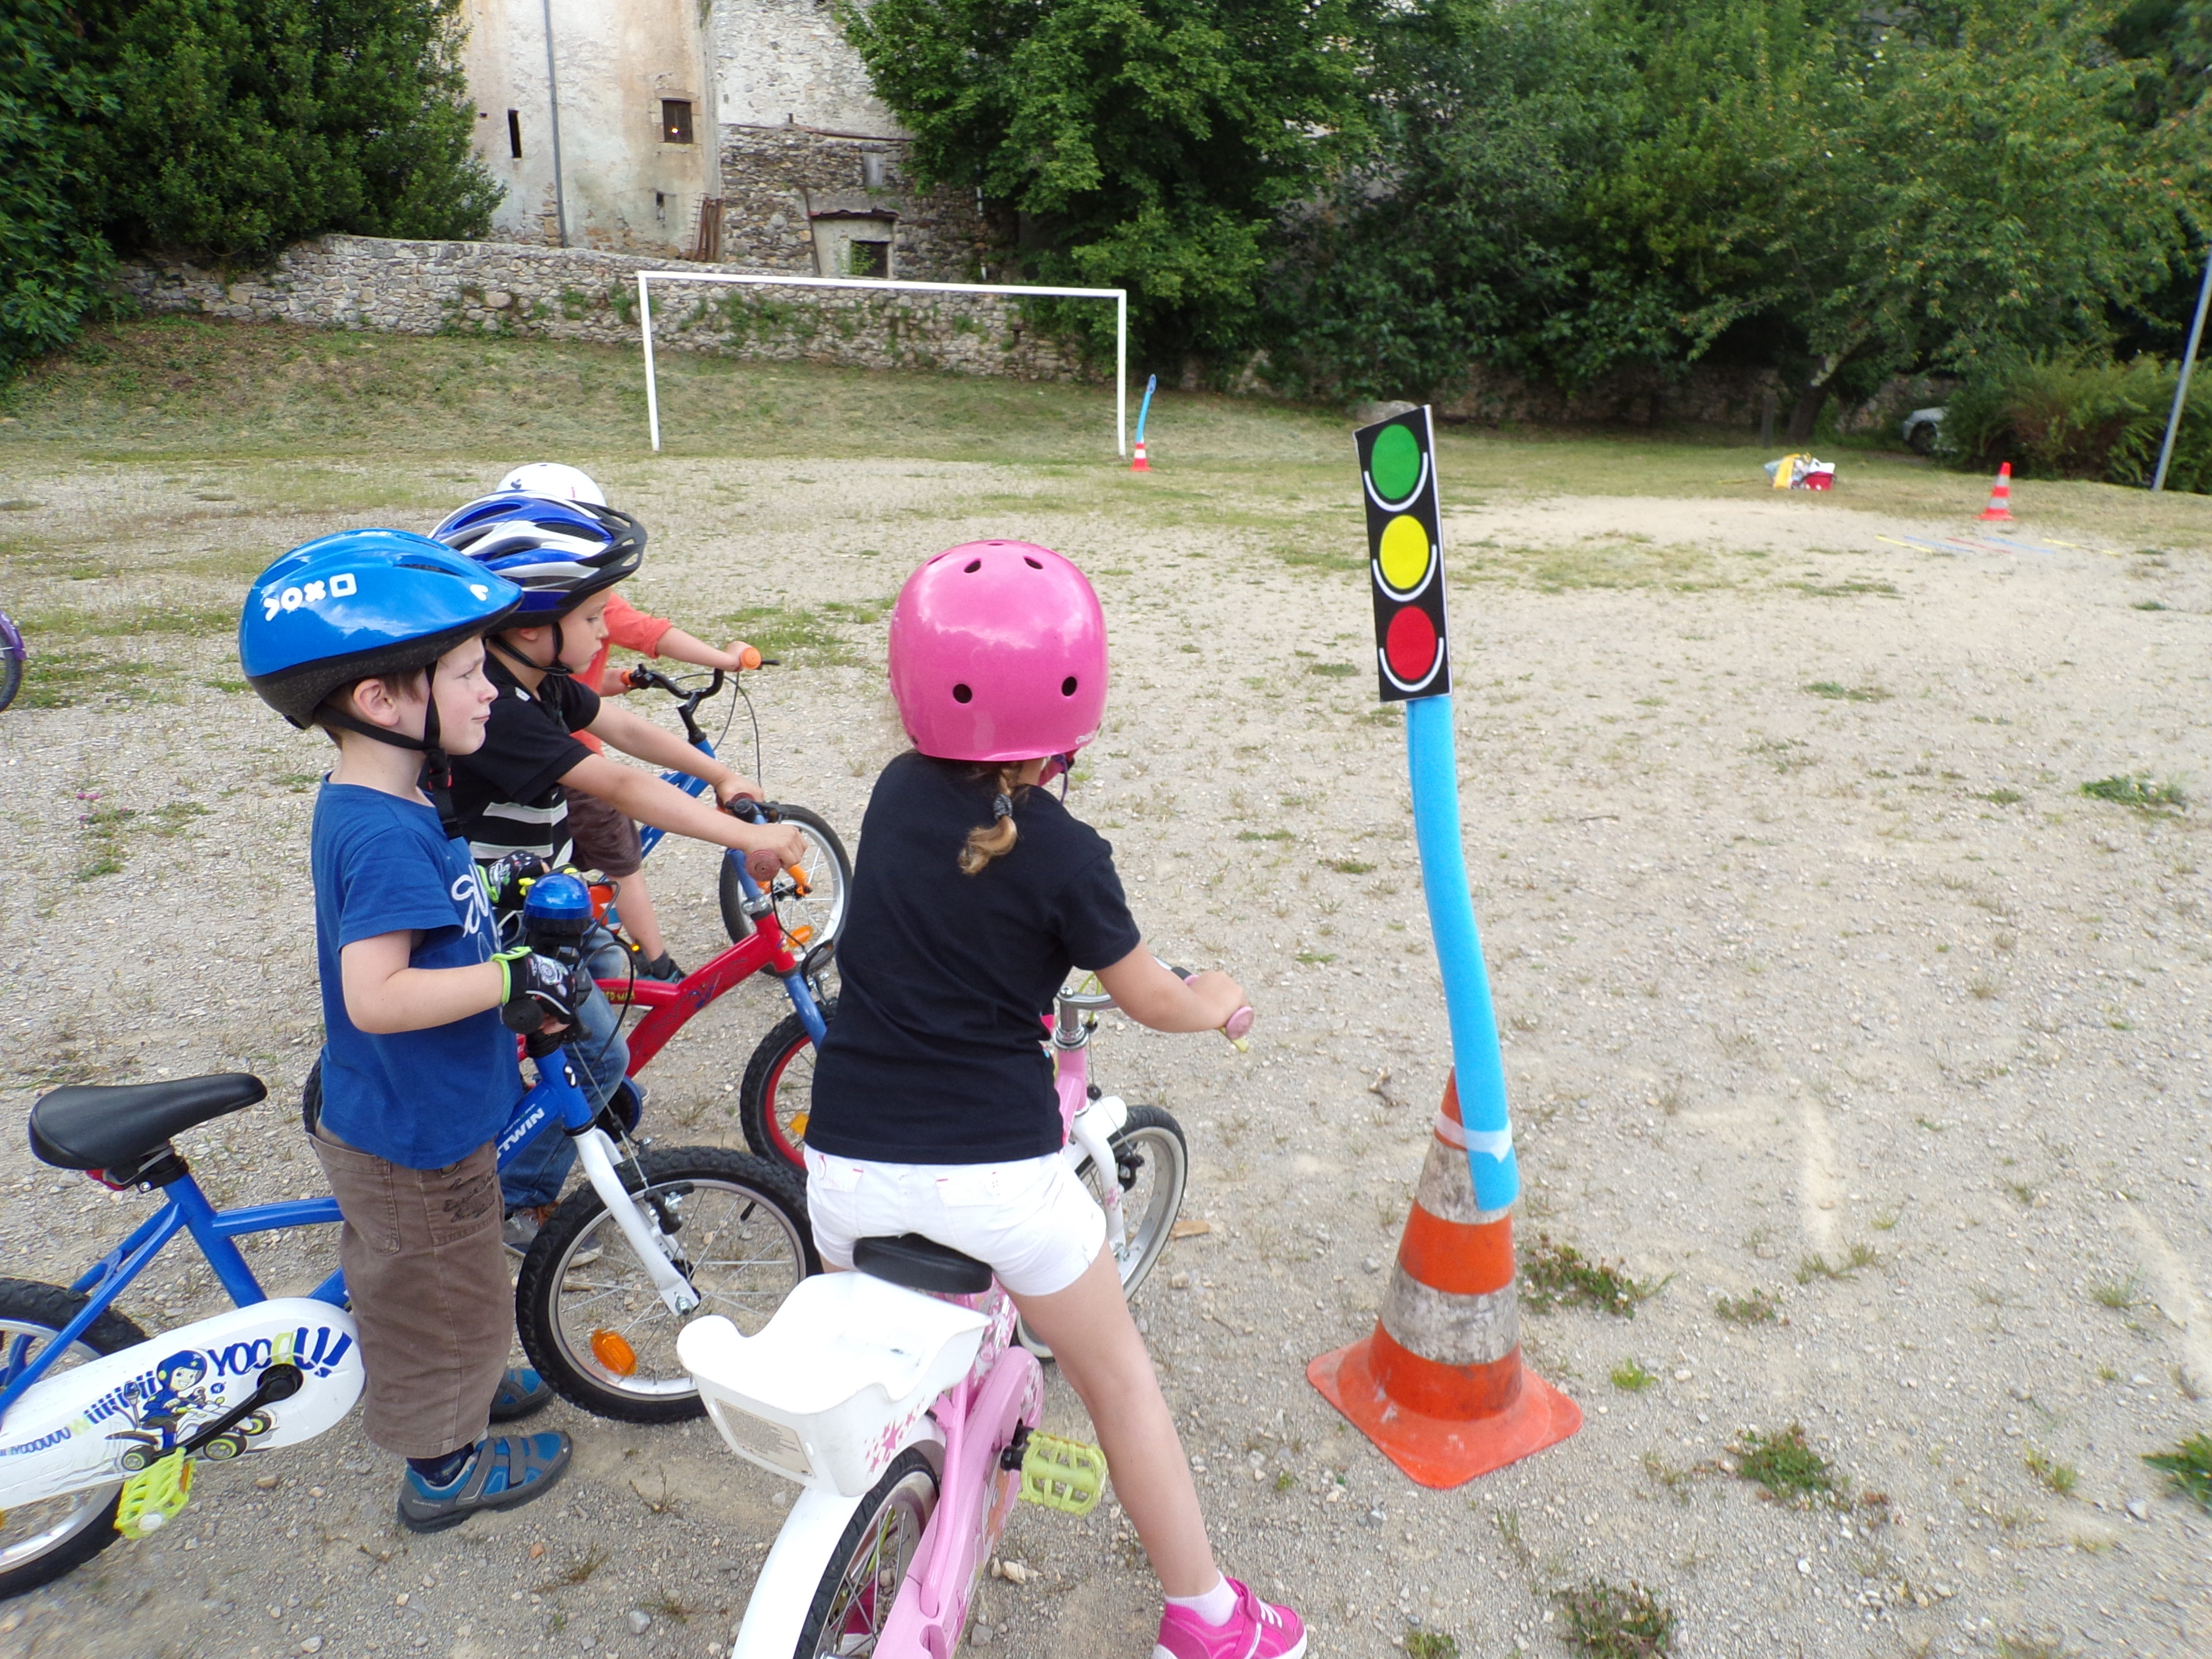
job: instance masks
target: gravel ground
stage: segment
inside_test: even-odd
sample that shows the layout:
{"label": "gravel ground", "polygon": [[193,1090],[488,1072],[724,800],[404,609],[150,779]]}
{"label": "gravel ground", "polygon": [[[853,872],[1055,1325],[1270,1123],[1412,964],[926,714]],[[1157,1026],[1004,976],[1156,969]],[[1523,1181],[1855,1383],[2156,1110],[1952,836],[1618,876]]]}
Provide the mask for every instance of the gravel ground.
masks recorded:
{"label": "gravel ground", "polygon": [[[1564,1653],[1563,1588],[1638,1583],[1672,1611],[1685,1655],[2212,1652],[2212,1522],[2138,1461],[2207,1426],[2212,1335],[2203,815],[2085,799],[2089,779],[2203,775],[2211,584],[2201,553],[2062,545],[2048,554],[1899,545],[1966,528],[1881,520],[1837,501],[1495,501],[1452,519],[1467,833],[1527,1174],[1523,1263],[1544,1235],[1657,1288],[1626,1317],[1582,1307],[1523,1316],[1528,1358],[1589,1413],[1577,1438],[1455,1492],[1414,1489],[1305,1384],[1307,1359],[1371,1328],[1445,1071],[1444,1024],[1413,868],[1396,720],[1370,704],[1363,577],[1285,555],[1240,488],[933,463],[668,462],[605,470],[656,534],[642,599],[688,620],[750,605],[841,604],[811,663],[758,679],[770,788],[854,826],[872,773],[893,750],[870,610],[921,555],[975,534],[1032,535],[1096,572],[1115,630],[1116,694],[1074,802],[1115,839],[1140,920],[1164,955],[1237,971],[1262,1014],[1252,1054],[1106,1025],[1093,1064],[1106,1086],[1177,1113],[1195,1154],[1187,1214],[1212,1226],[1169,1255],[1140,1308],[1228,1566],[1299,1605],[1321,1655],[1383,1654],[1417,1630],[1479,1655]],[[219,1200],[304,1194],[317,1184],[290,1109],[317,1039],[305,841],[319,751],[238,691],[222,641],[150,635],[167,701],[11,711],[0,726],[12,837],[0,955],[8,1121],[51,1083],[254,1069],[272,1102],[184,1137],[181,1148]],[[704,1426],[634,1430],[555,1408],[579,1455],[557,1498],[424,1540],[394,1524],[395,1464],[346,1424],[311,1445],[205,1473],[179,1524],[0,1610],[0,1655],[712,1654],[724,1650],[781,1509],[782,1488],[727,1456]],[[1110,1506],[1085,1522],[1020,1510],[969,1639],[1016,1656],[1144,1655],[1158,1592]],[[177,478],[115,465],[7,480],[27,532],[100,541],[116,563],[70,597],[94,607],[159,596],[176,537],[267,552],[338,522],[240,507],[165,519]],[[148,1207],[17,1155],[0,1176],[0,1257],[10,1274],[64,1282]],[[738,1141],[726,1091],[781,1000],[757,986],[726,1001],[649,1072],[661,1141]],[[1741,1434],[1796,1425],[1836,1473],[1831,1500],[1773,1502],[1728,1469]],[[149,1327],[214,1311],[206,1274],[173,1249],[123,1304]],[[662,890],[680,957],[713,938],[703,863],[676,860]],[[255,1251],[270,1288],[301,1288],[328,1270],[327,1234]],[[1310,541],[1358,550],[1350,494],[1299,507]],[[1716,1303],[1765,1293],[1776,1317],[1732,1324]],[[1055,1381],[1047,1426],[1082,1433],[1081,1411]]]}

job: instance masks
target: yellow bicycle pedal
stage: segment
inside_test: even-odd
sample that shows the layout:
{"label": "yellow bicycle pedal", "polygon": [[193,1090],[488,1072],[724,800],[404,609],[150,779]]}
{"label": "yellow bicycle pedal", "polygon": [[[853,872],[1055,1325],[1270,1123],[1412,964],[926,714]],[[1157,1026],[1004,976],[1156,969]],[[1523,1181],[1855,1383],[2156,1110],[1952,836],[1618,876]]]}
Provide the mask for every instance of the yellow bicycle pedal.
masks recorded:
{"label": "yellow bicycle pedal", "polygon": [[191,1492],[194,1468],[179,1449],[125,1480],[119,1498],[113,1527],[124,1537],[137,1540],[161,1528],[187,1505]]}
{"label": "yellow bicycle pedal", "polygon": [[1029,1436],[1022,1461],[1020,1497],[1026,1501],[1077,1516],[1086,1516],[1097,1506],[1103,1492],[1108,1467],[1101,1449],[1095,1445],[1034,1431]]}

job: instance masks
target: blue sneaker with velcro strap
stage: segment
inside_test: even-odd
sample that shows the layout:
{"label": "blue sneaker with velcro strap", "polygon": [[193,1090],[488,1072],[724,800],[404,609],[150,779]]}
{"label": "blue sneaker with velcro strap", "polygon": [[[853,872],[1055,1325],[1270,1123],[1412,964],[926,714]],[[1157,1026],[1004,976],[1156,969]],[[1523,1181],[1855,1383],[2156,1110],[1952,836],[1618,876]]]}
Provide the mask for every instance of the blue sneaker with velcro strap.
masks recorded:
{"label": "blue sneaker with velcro strap", "polygon": [[515,1508],[543,1495],[558,1482],[571,1462],[572,1444],[566,1433],[549,1432],[533,1435],[492,1437],[479,1443],[469,1462],[445,1485],[434,1486],[411,1468],[404,1477],[398,1502],[398,1517],[404,1526],[417,1533],[437,1532],[459,1524],[474,1512]]}

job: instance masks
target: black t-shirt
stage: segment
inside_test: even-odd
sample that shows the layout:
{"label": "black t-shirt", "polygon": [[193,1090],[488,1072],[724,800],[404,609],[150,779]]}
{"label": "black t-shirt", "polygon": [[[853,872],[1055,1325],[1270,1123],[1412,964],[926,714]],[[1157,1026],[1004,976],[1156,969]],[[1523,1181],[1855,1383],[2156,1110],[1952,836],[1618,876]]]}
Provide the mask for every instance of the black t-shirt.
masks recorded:
{"label": "black t-shirt", "polygon": [[595,720],[601,707],[598,693],[565,675],[548,675],[534,696],[524,689],[495,653],[488,649],[484,670],[500,695],[491,706],[483,747],[471,755],[454,757],[453,795],[473,858],[487,862],[513,852],[532,852],[559,865],[571,856],[568,809],[558,781],[593,751],[570,735]]}
{"label": "black t-shirt", "polygon": [[1016,809],[1017,845],[970,878],[956,863],[969,830],[992,823],[993,781],[969,779],[969,767],[908,752],[880,775],[864,819],[849,910],[836,951],[842,979],[838,1010],[817,1060],[806,1140],[822,1152],[872,1161],[934,1164],[1006,1163],[1056,1152],[1063,1133],[1041,1018],[1073,966],[1093,969],[1119,962],[1141,942],[1104,839],[1042,788],[1026,791]]}

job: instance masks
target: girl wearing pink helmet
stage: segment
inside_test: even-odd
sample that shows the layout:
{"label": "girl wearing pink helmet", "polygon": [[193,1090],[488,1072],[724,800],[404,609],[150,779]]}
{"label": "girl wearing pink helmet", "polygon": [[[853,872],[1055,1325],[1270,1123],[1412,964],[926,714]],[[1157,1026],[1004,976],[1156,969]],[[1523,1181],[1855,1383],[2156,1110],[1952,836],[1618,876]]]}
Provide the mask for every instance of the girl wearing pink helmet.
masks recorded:
{"label": "girl wearing pink helmet", "polygon": [[1187,1459],[1123,1295],[1101,1212],[1059,1156],[1065,1132],[1038,1020],[1073,969],[1092,969],[1127,1016],[1163,1032],[1220,1029],[1246,1005],[1238,984],[1218,971],[1180,979],[1144,947],[1104,839],[1037,786],[1065,771],[1099,726],[1108,683],[1105,627],[1097,597],[1076,566],[1048,549],[995,540],[951,548],[914,572],[898,596],[890,629],[890,687],[915,749],[890,763],[872,791],[839,951],[841,1000],[818,1057],[805,1139],[810,1216],[824,1263],[848,1268],[857,1238],[916,1232],[988,1263],[1089,1410],[1122,1503],[1168,1595],[1154,1659],[1297,1659],[1306,1646],[1302,1621],[1216,1569]]}

